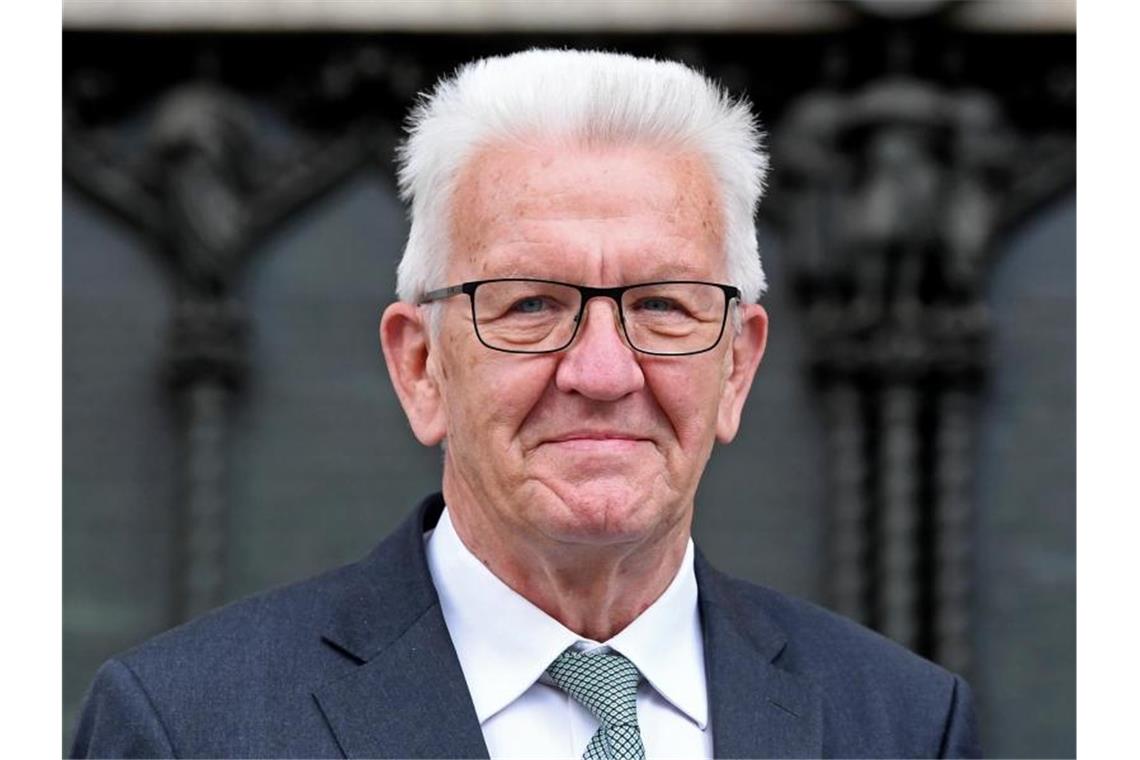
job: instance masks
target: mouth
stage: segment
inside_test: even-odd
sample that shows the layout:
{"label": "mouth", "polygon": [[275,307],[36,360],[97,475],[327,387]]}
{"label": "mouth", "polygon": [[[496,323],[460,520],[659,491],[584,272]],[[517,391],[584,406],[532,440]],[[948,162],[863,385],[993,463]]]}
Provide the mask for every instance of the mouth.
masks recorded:
{"label": "mouth", "polygon": [[647,438],[636,434],[619,431],[576,431],[556,436],[544,441],[544,444],[554,445],[563,450],[601,453],[606,452],[624,452],[632,450],[642,443],[650,442]]}

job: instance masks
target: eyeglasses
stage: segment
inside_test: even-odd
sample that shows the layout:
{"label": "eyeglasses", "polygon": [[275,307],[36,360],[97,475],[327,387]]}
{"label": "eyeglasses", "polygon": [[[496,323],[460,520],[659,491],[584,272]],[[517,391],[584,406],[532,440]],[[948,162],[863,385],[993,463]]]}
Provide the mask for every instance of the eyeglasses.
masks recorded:
{"label": "eyeglasses", "polygon": [[566,349],[574,341],[588,300],[597,297],[610,298],[617,304],[621,327],[628,343],[635,351],[653,355],[676,356],[697,354],[709,351],[718,344],[723,333],[730,302],[741,297],[739,289],[728,285],[686,280],[643,283],[610,288],[596,288],[540,279],[504,278],[468,282],[427,292],[417,302],[425,304],[464,294],[470,296],[473,322],[477,337],[485,347],[504,352],[532,354],[551,353]]}

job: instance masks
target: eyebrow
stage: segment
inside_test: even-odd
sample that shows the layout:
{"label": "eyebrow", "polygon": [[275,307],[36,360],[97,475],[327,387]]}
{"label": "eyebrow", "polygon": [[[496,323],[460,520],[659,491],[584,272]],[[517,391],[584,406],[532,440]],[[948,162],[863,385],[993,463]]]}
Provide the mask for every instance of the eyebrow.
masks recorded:
{"label": "eyebrow", "polygon": [[[542,279],[566,282],[578,282],[577,278],[569,278],[564,275],[554,275],[541,264],[517,262],[511,262],[507,267],[489,267],[482,276],[483,279],[510,278],[525,278]],[[625,283],[679,280],[706,280],[717,277],[688,265],[683,264],[678,266],[668,266],[660,265],[638,273],[635,278],[622,278]],[[598,284],[583,282],[579,284]]]}
{"label": "eyebrow", "polygon": [[650,269],[645,273],[644,281],[672,280],[682,280],[686,279],[697,280],[705,280],[714,276],[693,266],[683,264],[678,266],[658,266]]}

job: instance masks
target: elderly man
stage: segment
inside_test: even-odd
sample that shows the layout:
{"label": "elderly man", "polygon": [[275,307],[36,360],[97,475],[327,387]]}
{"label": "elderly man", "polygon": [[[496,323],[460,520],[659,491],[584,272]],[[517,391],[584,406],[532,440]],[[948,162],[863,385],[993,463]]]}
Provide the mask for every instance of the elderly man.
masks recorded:
{"label": "elderly man", "polygon": [[413,205],[411,235],[399,269],[399,300],[384,312],[379,331],[391,378],[415,435],[423,445],[444,447],[442,494],[427,498],[411,518],[365,560],[313,580],[237,603],[109,661],[96,678],[77,733],[75,755],[212,756],[559,757],[961,756],[977,753],[970,694],[965,682],[876,635],[801,601],[721,575],[696,550],[690,537],[696,488],[715,441],[731,442],[765,344],[768,317],[756,302],[764,286],[752,220],[767,165],[750,108],[682,65],[598,53],[534,51],[473,63],[439,85],[415,112],[401,158],[400,186]]}

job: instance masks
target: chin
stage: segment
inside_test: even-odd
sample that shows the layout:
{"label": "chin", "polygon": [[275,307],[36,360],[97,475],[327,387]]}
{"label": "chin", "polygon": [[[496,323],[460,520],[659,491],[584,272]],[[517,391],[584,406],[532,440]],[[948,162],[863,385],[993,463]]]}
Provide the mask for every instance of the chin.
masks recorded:
{"label": "chin", "polygon": [[643,489],[632,487],[628,481],[617,479],[594,479],[586,482],[572,482],[547,485],[543,498],[535,502],[543,513],[536,518],[545,523],[543,532],[556,540],[572,543],[614,544],[640,541],[660,525],[661,513],[656,500],[649,496]]}

